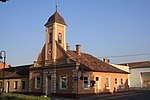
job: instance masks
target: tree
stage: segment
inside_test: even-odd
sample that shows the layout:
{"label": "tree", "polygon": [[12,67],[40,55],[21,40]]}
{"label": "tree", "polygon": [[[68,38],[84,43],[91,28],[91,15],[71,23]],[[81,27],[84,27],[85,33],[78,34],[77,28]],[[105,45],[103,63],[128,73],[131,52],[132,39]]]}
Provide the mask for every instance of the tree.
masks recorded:
{"label": "tree", "polygon": [[9,0],[0,0],[1,2],[5,2]]}

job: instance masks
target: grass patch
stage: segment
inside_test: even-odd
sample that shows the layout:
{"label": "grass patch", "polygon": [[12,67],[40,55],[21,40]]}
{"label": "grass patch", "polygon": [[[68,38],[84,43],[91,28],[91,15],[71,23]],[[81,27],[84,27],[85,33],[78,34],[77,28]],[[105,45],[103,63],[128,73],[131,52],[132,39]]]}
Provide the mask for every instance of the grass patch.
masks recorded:
{"label": "grass patch", "polygon": [[0,100],[50,100],[50,98],[49,97],[39,96],[33,96],[21,94],[11,93],[2,93],[4,94],[0,95]]}

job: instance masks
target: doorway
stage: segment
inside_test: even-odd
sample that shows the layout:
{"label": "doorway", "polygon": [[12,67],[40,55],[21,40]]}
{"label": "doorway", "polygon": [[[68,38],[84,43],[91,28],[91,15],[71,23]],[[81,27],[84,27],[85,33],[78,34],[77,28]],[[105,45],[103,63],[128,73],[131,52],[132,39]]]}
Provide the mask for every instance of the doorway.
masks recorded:
{"label": "doorway", "polygon": [[48,90],[46,92],[48,96],[51,95],[52,91],[52,80],[51,76],[47,76],[47,84],[46,88],[47,86],[46,90]]}
{"label": "doorway", "polygon": [[95,93],[99,93],[100,91],[100,77],[96,77],[96,81],[95,88]]}

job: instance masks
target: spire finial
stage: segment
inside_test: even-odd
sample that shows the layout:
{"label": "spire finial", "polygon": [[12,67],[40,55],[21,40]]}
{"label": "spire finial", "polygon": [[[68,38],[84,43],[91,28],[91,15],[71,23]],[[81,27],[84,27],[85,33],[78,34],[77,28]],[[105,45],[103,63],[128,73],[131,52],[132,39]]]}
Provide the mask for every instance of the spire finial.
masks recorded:
{"label": "spire finial", "polygon": [[57,6],[58,8],[57,3],[58,2],[55,2],[56,8],[56,12],[57,10]]}

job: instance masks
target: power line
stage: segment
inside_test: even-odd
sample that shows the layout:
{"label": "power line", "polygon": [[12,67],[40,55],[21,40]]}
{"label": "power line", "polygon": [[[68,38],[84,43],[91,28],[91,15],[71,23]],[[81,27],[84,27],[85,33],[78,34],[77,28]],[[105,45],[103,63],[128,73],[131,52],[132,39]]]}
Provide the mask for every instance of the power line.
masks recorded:
{"label": "power line", "polygon": [[136,54],[124,55],[115,56],[111,56],[99,57],[97,58],[117,58],[126,57],[137,56],[150,55],[150,53],[144,53],[140,54]]}

